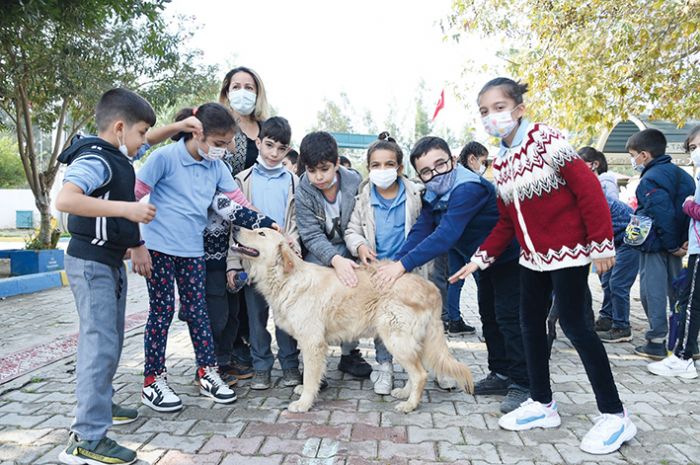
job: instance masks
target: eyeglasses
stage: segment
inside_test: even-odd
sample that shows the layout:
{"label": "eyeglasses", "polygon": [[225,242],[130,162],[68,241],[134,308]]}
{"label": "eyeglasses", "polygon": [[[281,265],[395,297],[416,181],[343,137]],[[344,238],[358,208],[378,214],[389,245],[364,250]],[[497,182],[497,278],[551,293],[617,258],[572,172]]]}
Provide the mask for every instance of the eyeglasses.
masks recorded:
{"label": "eyeglasses", "polygon": [[427,182],[431,180],[435,177],[439,175],[445,174],[451,171],[453,167],[452,164],[452,159],[448,158],[436,162],[433,168],[425,168],[421,170],[418,174],[420,178],[423,182]]}

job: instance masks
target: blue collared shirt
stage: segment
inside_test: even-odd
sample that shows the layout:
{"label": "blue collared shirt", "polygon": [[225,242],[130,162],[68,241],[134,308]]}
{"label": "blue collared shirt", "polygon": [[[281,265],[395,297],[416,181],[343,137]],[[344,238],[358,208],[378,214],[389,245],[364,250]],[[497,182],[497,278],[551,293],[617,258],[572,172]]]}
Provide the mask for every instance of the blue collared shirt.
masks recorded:
{"label": "blue collared shirt", "polygon": [[531,122],[525,118],[522,118],[519,126],[516,131],[516,133],[510,146],[506,145],[502,138],[500,142],[500,147],[498,157],[503,157],[507,152],[511,148],[521,145],[527,133],[527,130]]}
{"label": "blue collared shirt", "polygon": [[199,257],[204,255],[203,240],[203,233],[207,223],[207,211],[216,192],[232,192],[238,189],[230,173],[222,161],[195,160],[187,150],[183,139],[178,142],[161,147],[150,154],[146,162],[137,174],[137,179],[151,187],[150,201],[158,210],[152,222],[141,226],[141,232],[147,248],[178,257]]}
{"label": "blue collared shirt", "polygon": [[370,201],[373,211],[375,222],[375,236],[377,259],[389,259],[393,260],[405,242],[406,200],[405,186],[403,182],[399,182],[399,189],[394,199],[385,199],[377,192],[375,186],[371,184],[370,195]]}
{"label": "blue collared shirt", "polygon": [[291,174],[282,166],[277,170],[271,170],[267,169],[258,163],[253,166],[252,172],[251,187],[251,203],[264,214],[274,220],[278,225],[282,225],[286,228],[289,226],[285,222],[289,190],[291,182]]}

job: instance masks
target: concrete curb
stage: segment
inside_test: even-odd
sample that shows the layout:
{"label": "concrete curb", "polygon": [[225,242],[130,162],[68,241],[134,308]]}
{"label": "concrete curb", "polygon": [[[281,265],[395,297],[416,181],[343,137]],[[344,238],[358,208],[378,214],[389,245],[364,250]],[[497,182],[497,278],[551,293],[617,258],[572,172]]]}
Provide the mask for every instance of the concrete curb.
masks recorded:
{"label": "concrete curb", "polygon": [[[0,279],[0,298],[4,298],[24,294],[29,294],[53,288],[68,286],[69,282],[65,270],[46,272]],[[127,271],[131,271],[131,264],[130,260],[124,261]]]}

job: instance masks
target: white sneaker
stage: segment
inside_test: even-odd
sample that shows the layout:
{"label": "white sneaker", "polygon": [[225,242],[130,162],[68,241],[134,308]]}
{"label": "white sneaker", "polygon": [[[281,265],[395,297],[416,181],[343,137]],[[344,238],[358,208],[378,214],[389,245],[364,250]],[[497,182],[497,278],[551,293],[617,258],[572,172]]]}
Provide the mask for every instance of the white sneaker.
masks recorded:
{"label": "white sneaker", "polygon": [[687,379],[693,379],[698,377],[697,370],[693,359],[685,360],[678,357],[674,354],[673,354],[660,361],[650,363],[646,366],[650,372],[657,375],[671,377],[675,376]]}
{"label": "white sneaker", "polygon": [[526,430],[534,428],[550,428],[557,427],[561,424],[561,420],[557,410],[556,401],[552,401],[550,408],[529,398],[516,409],[506,414],[499,419],[499,426],[504,429],[514,431]]}
{"label": "white sneaker", "polygon": [[393,388],[393,364],[389,362],[384,362],[374,369],[370,375],[370,379],[374,382],[374,393],[381,395],[389,395]]}
{"label": "white sneaker", "polygon": [[608,454],[618,450],[623,443],[632,439],[636,435],[637,429],[635,425],[630,420],[625,409],[624,417],[614,414],[601,414],[596,420],[595,424],[586,434],[581,442],[580,447],[583,451],[592,454]]}
{"label": "white sneaker", "polygon": [[182,409],[182,402],[172,389],[167,382],[166,373],[156,375],[154,382],[142,389],[142,403],[155,410],[161,412],[173,412]]}
{"label": "white sneaker", "polygon": [[229,387],[229,385],[222,380],[216,367],[198,368],[196,379],[198,380],[200,388],[200,394],[213,398],[214,402],[226,404],[236,401],[237,397],[235,391]]}

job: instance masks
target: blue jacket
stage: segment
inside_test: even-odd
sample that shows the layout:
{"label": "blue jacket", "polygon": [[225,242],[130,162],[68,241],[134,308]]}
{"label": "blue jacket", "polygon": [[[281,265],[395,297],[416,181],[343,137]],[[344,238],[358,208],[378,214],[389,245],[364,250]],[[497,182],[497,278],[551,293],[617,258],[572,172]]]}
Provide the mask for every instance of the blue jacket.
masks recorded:
{"label": "blue jacket", "polygon": [[651,160],[642,173],[639,185],[636,190],[636,196],[639,204],[635,214],[646,216],[653,220],[655,234],[653,243],[644,248],[649,252],[676,251],[688,238],[689,218],[682,212],[682,205],[686,197],[695,194],[695,183],[691,176],[673,163],[671,157],[667,155],[663,155]]}
{"label": "blue jacket", "polygon": [[[471,257],[497,223],[499,213],[497,208],[495,187],[487,180],[461,166],[456,166],[457,174],[455,182],[451,190],[439,197],[429,190],[424,194],[422,210],[397,257],[408,272],[422,265],[453,248],[457,249],[463,256]],[[519,248],[515,240],[495,263],[504,263],[518,258]]]}
{"label": "blue jacket", "polygon": [[618,247],[623,244],[626,228],[630,221],[630,217],[633,212],[632,208],[623,202],[610,197],[605,197],[609,205],[611,215],[614,237],[615,246]]}

